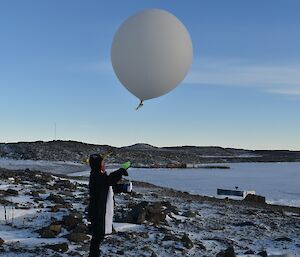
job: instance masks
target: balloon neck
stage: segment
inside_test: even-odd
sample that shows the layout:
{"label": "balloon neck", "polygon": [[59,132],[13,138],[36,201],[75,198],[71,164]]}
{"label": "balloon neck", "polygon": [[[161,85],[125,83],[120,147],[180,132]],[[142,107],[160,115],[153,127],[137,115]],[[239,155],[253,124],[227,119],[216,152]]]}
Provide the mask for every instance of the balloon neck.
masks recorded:
{"label": "balloon neck", "polygon": [[140,109],[142,107],[143,107],[144,104],[142,99],[136,109],[136,111]]}

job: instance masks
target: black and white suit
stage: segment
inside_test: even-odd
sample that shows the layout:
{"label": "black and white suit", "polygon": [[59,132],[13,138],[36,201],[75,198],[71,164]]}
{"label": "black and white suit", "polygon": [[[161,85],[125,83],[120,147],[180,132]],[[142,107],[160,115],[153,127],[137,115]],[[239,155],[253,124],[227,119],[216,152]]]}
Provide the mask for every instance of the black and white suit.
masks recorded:
{"label": "black and white suit", "polygon": [[114,209],[113,190],[113,186],[117,184],[117,182],[121,180],[122,176],[127,174],[126,170],[121,168],[107,175],[105,171],[103,174],[100,170],[91,170],[89,182],[89,192],[90,196],[89,209],[89,218],[91,222],[92,237],[90,249],[90,257],[99,256],[99,246],[103,239],[105,235],[112,233],[112,226]]}

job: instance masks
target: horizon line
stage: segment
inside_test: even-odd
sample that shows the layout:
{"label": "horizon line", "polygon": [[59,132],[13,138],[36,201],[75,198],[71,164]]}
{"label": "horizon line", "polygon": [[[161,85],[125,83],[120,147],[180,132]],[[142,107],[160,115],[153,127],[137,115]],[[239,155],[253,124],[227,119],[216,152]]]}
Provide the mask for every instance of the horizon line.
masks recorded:
{"label": "horizon line", "polygon": [[128,147],[140,144],[148,145],[156,148],[160,148],[181,147],[209,147],[214,148],[233,149],[237,150],[256,151],[285,151],[296,152],[300,152],[300,150],[280,149],[254,149],[242,148],[228,147],[217,145],[180,145],[160,146],[156,146],[149,143],[142,142],[130,144],[130,145],[119,146],[107,144],[103,144],[87,142],[79,141],[68,139],[69,140],[63,139],[56,139],[54,140],[38,140],[30,141],[0,142],[0,144],[8,144],[29,143],[34,143],[41,142],[45,143],[56,142],[72,142],[101,146],[108,146],[117,148],[121,148]]}

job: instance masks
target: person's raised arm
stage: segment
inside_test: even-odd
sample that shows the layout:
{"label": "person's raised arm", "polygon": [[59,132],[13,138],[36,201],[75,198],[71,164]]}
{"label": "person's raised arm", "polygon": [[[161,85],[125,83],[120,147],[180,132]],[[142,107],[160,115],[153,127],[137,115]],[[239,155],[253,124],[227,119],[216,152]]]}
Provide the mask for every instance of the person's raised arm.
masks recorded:
{"label": "person's raised arm", "polygon": [[108,185],[112,186],[116,184],[121,180],[122,176],[128,176],[128,173],[126,169],[122,168],[121,168],[117,170],[113,172],[112,172],[108,175],[107,180]]}

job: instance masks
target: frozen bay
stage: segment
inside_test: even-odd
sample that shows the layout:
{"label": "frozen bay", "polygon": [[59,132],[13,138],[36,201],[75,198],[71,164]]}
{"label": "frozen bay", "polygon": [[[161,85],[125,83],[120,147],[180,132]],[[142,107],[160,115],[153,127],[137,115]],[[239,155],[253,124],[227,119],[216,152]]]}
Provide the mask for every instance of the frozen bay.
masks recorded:
{"label": "frozen bay", "polygon": [[293,163],[231,163],[225,164],[231,169],[131,169],[129,173],[131,178],[135,180],[148,182],[156,185],[168,187],[183,191],[187,191],[194,194],[199,194],[203,195],[216,196],[217,188],[230,189],[237,187],[241,190],[255,190],[257,194],[265,196],[268,202],[272,203],[285,205],[300,206],[300,162]]}

